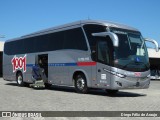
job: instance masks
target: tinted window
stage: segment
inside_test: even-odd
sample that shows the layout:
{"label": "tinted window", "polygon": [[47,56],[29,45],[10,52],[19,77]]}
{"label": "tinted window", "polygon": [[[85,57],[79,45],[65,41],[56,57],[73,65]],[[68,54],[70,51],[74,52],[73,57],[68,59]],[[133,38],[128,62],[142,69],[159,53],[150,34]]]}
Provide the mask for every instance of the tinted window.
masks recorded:
{"label": "tinted window", "polygon": [[103,63],[109,64],[109,50],[108,45],[106,40],[104,41],[99,41],[97,46],[98,48],[98,60]]}
{"label": "tinted window", "polygon": [[19,53],[17,54],[22,54],[24,51],[23,40],[18,40],[14,42],[13,41],[14,47],[12,51],[14,54]]}
{"label": "tinted window", "polygon": [[11,53],[12,51],[12,43],[10,42],[8,42],[4,44],[4,53],[9,54],[9,55],[13,53]]}
{"label": "tinted window", "polygon": [[20,54],[24,52],[23,43],[23,41],[22,40],[18,40],[16,41],[10,42],[6,42],[5,45],[4,49],[4,53],[11,55],[18,54]]}
{"label": "tinted window", "polygon": [[62,47],[64,39],[64,33],[62,30],[61,32],[57,32],[55,33],[49,34],[47,38],[48,40],[48,46],[47,50],[50,51],[54,50],[58,50],[62,49]]}
{"label": "tinted window", "polygon": [[48,50],[48,46],[49,42],[48,35],[43,35],[35,37],[35,48],[34,52],[40,52],[47,51]]}
{"label": "tinted window", "polygon": [[106,27],[105,26],[90,24],[92,25],[84,25],[84,29],[88,39],[89,43],[91,47],[96,46],[96,37],[92,36],[92,33],[105,32],[106,31]]}
{"label": "tinted window", "polygon": [[31,37],[33,38],[28,38],[23,40],[24,42],[24,53],[33,53],[35,50],[35,39],[36,41],[35,37]]}
{"label": "tinted window", "polygon": [[105,36],[107,37],[96,37],[97,39],[97,61],[101,63],[112,65],[113,65],[112,60],[113,62],[113,46],[112,48],[113,45],[111,40],[109,36]]}
{"label": "tinted window", "polygon": [[50,51],[64,49],[74,49],[83,50],[87,50],[87,46],[85,38],[81,28],[77,28],[75,29],[74,29],[58,32],[44,35],[38,36],[33,37],[24,39],[22,40],[18,40],[10,42],[5,43],[5,48],[4,52],[7,54],[11,55],[16,54],[21,54],[28,53],[39,52]]}
{"label": "tinted window", "polygon": [[65,38],[64,36],[65,40],[64,38],[63,48],[66,49],[74,49],[83,50],[87,50],[87,46],[85,38],[83,32],[81,28],[78,28],[74,29],[65,31]]}

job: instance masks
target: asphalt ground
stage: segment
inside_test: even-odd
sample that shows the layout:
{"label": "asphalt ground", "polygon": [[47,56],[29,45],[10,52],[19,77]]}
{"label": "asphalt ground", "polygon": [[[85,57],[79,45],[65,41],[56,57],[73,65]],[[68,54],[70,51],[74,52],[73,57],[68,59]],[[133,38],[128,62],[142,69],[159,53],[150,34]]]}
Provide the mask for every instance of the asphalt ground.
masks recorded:
{"label": "asphalt ground", "polygon": [[[138,89],[120,90],[116,95],[112,96],[108,94],[103,90],[92,90],[87,94],[79,94],[75,92],[74,88],[64,87],[53,86],[49,89],[35,89],[27,87],[18,87],[16,83],[17,82],[12,82],[6,81],[1,78],[0,79],[0,111],[101,111],[155,111],[160,111],[160,81],[151,81],[151,83],[149,89]],[[98,118],[92,117],[86,118],[65,118],[55,117],[56,120],[61,119],[59,120],[78,119],[76,120],[83,119],[109,119],[107,120],[115,119],[119,119],[117,118],[104,118],[102,117]],[[23,119],[24,120],[29,118],[10,118],[12,120],[19,120]],[[47,119],[52,119],[54,118],[32,118],[33,120],[38,119],[36,120]],[[135,117],[137,118],[129,118],[134,120],[138,119],[142,119],[144,118]],[[124,118],[118,118],[127,120],[127,118],[122,117]],[[151,120],[148,118],[144,119],[146,120]],[[4,118],[3,118],[5,120],[9,118]],[[158,118],[153,118],[156,119],[160,119]]]}

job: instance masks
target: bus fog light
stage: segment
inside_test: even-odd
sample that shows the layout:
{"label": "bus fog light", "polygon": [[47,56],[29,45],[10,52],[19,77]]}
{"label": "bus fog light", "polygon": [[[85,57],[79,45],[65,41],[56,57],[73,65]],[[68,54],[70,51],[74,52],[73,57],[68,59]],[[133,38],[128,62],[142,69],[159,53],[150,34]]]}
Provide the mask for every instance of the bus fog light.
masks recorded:
{"label": "bus fog light", "polygon": [[117,85],[121,86],[122,88],[122,83],[118,81],[116,81]]}

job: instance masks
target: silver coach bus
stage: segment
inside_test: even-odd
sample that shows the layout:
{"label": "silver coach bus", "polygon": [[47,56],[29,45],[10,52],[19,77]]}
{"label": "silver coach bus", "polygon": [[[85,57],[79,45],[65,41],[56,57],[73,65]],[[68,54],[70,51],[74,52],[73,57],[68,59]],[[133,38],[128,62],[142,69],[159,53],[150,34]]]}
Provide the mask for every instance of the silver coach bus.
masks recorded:
{"label": "silver coach bus", "polygon": [[156,41],[149,39],[144,39],[141,34],[137,29],[124,25],[110,22],[89,20],[85,20],[68,24],[61,26],[48,29],[33,33],[19,38],[6,41],[4,46],[3,67],[3,76],[4,80],[17,81],[18,86],[23,86],[27,83],[32,83],[32,68],[37,62],[39,58],[43,57],[45,60],[44,64],[45,72],[47,79],[45,85],[49,87],[53,84],[56,85],[74,86],[77,92],[83,93],[87,93],[88,88],[96,88],[105,89],[109,93],[116,93],[120,89],[125,89],[132,88],[141,89],[148,88],[150,83],[150,75],[148,54],[146,48],[145,41],[148,41],[154,43],[156,47],[156,50],[158,50],[158,45]]}

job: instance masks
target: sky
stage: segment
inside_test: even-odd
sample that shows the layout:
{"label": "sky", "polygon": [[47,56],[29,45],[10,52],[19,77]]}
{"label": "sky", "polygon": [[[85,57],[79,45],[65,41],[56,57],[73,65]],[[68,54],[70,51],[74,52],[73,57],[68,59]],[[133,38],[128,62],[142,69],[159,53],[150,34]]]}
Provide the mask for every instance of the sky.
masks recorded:
{"label": "sky", "polygon": [[[5,35],[5,38],[0,38],[0,41],[4,41],[10,39],[18,37],[34,32],[48,28],[76,21],[89,19],[98,20],[103,20],[121,23],[134,27],[140,30],[143,36],[144,37],[151,38],[157,40],[160,46],[160,0],[0,0],[0,36]],[[148,46],[153,47],[151,44],[147,44]]]}

